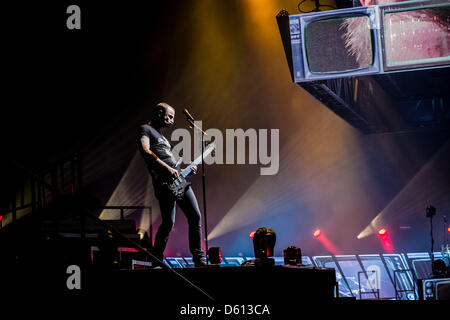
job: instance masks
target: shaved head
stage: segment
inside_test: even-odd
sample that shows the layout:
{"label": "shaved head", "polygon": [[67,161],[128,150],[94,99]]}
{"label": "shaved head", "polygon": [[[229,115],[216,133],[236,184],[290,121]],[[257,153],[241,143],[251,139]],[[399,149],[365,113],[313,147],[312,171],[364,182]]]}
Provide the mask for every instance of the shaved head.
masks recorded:
{"label": "shaved head", "polygon": [[152,111],[151,122],[155,127],[168,127],[173,124],[175,113],[175,109],[171,106],[168,104],[164,102],[160,102],[154,107]]}

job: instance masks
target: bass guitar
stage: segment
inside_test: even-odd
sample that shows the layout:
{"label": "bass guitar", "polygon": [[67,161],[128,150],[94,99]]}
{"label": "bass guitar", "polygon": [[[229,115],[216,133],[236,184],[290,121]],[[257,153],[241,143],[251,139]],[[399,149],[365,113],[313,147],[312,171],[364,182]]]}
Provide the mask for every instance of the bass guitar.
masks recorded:
{"label": "bass guitar", "polygon": [[[189,166],[182,170],[181,171],[180,165],[181,167],[181,160],[176,164],[175,169],[178,170],[179,174],[178,178],[175,178],[169,181],[165,182],[161,184],[165,191],[172,196],[177,200],[181,200],[183,197],[187,189],[191,183],[186,180],[186,177],[193,171],[192,167],[197,165],[201,163],[202,159],[202,155],[198,156]],[[203,153],[203,158],[206,158],[215,148],[215,142],[209,144],[206,148]]]}

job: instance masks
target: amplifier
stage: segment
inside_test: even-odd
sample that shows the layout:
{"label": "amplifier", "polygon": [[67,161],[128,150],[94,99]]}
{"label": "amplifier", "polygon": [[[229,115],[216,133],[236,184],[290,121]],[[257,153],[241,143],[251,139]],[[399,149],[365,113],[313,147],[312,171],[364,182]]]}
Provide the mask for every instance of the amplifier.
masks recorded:
{"label": "amplifier", "polygon": [[420,300],[450,300],[450,278],[436,278],[432,279],[418,279],[418,291]]}

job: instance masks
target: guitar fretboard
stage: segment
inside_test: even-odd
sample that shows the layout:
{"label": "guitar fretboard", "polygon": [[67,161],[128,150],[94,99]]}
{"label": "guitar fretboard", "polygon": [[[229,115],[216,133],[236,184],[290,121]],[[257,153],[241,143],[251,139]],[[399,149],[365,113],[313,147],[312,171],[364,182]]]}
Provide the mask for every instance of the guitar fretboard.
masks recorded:
{"label": "guitar fretboard", "polygon": [[[196,166],[201,163],[202,159],[202,157],[201,155],[195,159],[192,163],[181,172],[181,174],[184,178],[188,176],[191,172],[192,167],[195,166]],[[210,143],[204,152],[203,153],[203,158],[206,158],[215,148],[215,143]]]}

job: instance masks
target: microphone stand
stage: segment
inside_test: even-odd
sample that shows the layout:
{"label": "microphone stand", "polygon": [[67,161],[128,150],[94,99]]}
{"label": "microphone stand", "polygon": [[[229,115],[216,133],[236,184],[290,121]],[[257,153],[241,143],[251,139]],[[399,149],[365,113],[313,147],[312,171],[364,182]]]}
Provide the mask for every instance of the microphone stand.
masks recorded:
{"label": "microphone stand", "polygon": [[444,226],[445,241],[445,245],[448,245],[448,232],[449,234],[448,228],[449,224],[448,226],[447,216],[445,215],[443,216]]}
{"label": "microphone stand", "polygon": [[205,252],[207,263],[208,265],[209,263],[208,252],[208,242],[207,219],[206,196],[206,180],[204,160],[204,136],[207,133],[203,131],[202,128],[198,127],[194,122],[193,118],[187,117],[187,120],[191,127],[200,131],[201,135],[201,156],[202,178],[202,189],[203,203],[204,229],[205,235],[204,239],[205,243]]}
{"label": "microphone stand", "polygon": [[431,261],[431,267],[433,276],[433,278],[435,273],[434,266],[434,257],[433,253],[434,249],[434,245],[433,228],[433,224],[432,220],[434,215],[436,215],[436,210],[433,206],[429,205],[426,209],[426,217],[429,218],[430,218],[430,227],[431,247],[431,251],[430,255]]}

